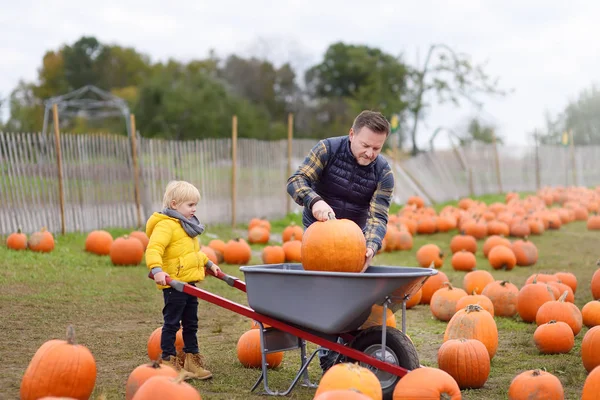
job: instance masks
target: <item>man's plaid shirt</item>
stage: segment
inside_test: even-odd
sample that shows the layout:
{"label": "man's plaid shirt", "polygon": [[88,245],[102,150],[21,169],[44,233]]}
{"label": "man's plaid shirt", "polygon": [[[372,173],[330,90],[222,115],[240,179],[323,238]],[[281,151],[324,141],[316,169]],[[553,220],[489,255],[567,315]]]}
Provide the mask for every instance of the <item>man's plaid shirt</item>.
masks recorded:
{"label": "man's plaid shirt", "polygon": [[[329,156],[327,150],[324,140],[321,140],[312,148],[308,155],[295,173],[287,180],[287,191],[296,203],[310,209],[315,202],[321,198],[313,189],[312,186],[318,181],[323,170],[328,161]],[[382,241],[387,229],[388,213],[392,198],[395,179],[388,164],[380,175],[378,184],[370,203],[368,217],[364,232],[367,244],[375,253],[382,247]]]}

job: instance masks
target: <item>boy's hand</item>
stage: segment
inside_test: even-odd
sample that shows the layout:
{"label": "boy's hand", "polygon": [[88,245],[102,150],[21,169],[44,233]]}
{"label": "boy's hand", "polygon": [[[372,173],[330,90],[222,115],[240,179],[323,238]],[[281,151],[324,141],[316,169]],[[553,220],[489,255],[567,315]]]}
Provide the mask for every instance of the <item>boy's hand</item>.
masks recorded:
{"label": "boy's hand", "polygon": [[166,285],[166,277],[169,276],[167,273],[163,272],[159,272],[155,274],[154,275],[154,279],[157,284],[162,285]]}
{"label": "boy's hand", "polygon": [[210,268],[212,272],[216,275],[218,275],[221,271],[221,270],[217,264],[213,264]]}

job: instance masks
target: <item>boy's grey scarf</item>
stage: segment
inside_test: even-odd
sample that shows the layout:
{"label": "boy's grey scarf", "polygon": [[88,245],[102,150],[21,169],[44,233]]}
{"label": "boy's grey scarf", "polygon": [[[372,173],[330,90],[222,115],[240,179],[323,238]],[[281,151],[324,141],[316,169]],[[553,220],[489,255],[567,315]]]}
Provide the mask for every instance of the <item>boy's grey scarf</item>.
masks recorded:
{"label": "boy's grey scarf", "polygon": [[183,228],[188,235],[193,238],[198,235],[202,234],[205,228],[203,224],[200,223],[196,216],[194,216],[190,219],[185,218],[184,216],[177,211],[169,208],[166,208],[161,212],[169,217],[178,218]]}

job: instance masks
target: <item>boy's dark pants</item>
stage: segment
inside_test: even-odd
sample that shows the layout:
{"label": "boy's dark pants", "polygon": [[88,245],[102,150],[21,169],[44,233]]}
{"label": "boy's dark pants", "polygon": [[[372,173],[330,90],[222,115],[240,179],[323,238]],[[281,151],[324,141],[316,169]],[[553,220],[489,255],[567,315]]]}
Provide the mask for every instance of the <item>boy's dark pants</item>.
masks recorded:
{"label": "boy's dark pants", "polygon": [[172,288],[163,289],[164,303],[163,313],[164,321],[161,338],[162,359],[168,359],[171,355],[176,356],[175,340],[177,331],[182,327],[184,346],[183,351],[186,353],[199,353],[197,336],[198,324],[198,299],[191,295],[176,290]]}

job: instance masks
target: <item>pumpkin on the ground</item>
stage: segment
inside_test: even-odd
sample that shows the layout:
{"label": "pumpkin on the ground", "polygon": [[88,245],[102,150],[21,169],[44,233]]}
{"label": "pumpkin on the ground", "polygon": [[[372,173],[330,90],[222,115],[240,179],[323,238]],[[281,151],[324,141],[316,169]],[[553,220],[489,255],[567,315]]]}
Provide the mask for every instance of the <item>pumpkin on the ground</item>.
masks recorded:
{"label": "pumpkin on the ground", "polygon": [[536,283],[526,284],[520,289],[517,298],[517,311],[519,315],[524,322],[533,322],[536,320],[536,316],[539,309],[544,303],[555,300],[554,292],[547,283],[533,281]]}
{"label": "pumpkin on the ground", "polygon": [[[257,329],[251,329],[242,334],[237,343],[236,351],[238,359],[243,366],[249,368],[261,368],[262,364],[262,359],[260,337],[260,331]],[[266,360],[268,368],[275,368],[281,364],[284,354],[283,352],[274,352],[266,355]]]}
{"label": "pumpkin on the ground", "polygon": [[95,359],[89,349],[85,346],[75,343],[75,335],[73,327],[69,326],[67,330],[67,340],[50,340],[44,343],[36,352],[29,364],[21,381],[20,394],[20,400],[36,400],[45,396],[60,396],[81,399],[89,399],[95,385],[97,372]]}
{"label": "pumpkin on the ground", "polygon": [[371,400],[371,398],[365,395],[354,389],[336,389],[327,391],[315,396],[313,400]]}
{"label": "pumpkin on the ground", "polygon": [[589,328],[600,325],[600,300],[592,300],[584,305],[581,311],[582,315],[582,321],[585,326]]}
{"label": "pumpkin on the ground", "polygon": [[479,340],[485,345],[491,360],[494,356],[497,350],[498,344],[498,332],[496,324],[491,314],[478,305],[470,305],[465,308],[456,312],[456,314],[451,318],[446,327],[443,341],[462,338]]}
{"label": "pumpkin on the ground", "polygon": [[251,258],[251,248],[245,240],[241,238],[238,238],[229,240],[225,245],[223,254],[224,258],[224,262],[228,264],[245,264],[249,262]]}
{"label": "pumpkin on the ground", "polygon": [[560,271],[562,272],[556,272],[554,275],[559,281],[569,286],[572,290],[574,294],[575,294],[577,287],[577,278],[573,273],[569,272],[564,272]]}
{"label": "pumpkin on the ground", "polygon": [[488,284],[483,290],[482,294],[490,299],[494,308],[494,315],[505,317],[513,317],[517,312],[518,299],[519,289],[513,284],[507,281],[498,280]]}
{"label": "pumpkin on the ground", "polygon": [[145,251],[148,245],[149,241],[149,239],[145,232],[139,231],[135,230],[137,231],[134,231],[130,232],[129,236],[130,236],[137,239],[142,243],[144,251]]}
{"label": "pumpkin on the ground", "polygon": [[33,251],[40,252],[50,252],[54,249],[55,245],[55,241],[53,235],[43,227],[40,231],[35,232],[29,237],[28,242],[28,248]]}
{"label": "pumpkin on the ground", "polygon": [[517,375],[511,382],[508,393],[509,400],[564,400],[564,390],[560,381],[556,376],[541,370],[537,369],[523,372]]}
{"label": "pumpkin on the ground", "polygon": [[159,400],[166,399],[189,400],[203,400],[196,388],[184,381],[184,379],[190,374],[185,371],[174,378],[163,376],[154,376],[148,379],[138,390],[135,394],[132,400]]}
{"label": "pumpkin on the ground", "polygon": [[285,252],[282,246],[275,245],[269,246],[264,247],[261,253],[261,257],[264,264],[280,264],[285,262]]}
{"label": "pumpkin on the ground", "polygon": [[539,351],[544,354],[552,354],[567,353],[574,347],[574,335],[571,327],[564,322],[552,320],[538,326],[534,333],[534,342]]}
{"label": "pumpkin on the ground", "polygon": [[300,226],[297,225],[293,222],[285,228],[284,229],[282,233],[282,242],[286,242],[293,239],[297,240],[301,240],[304,232],[304,229]]}
{"label": "pumpkin on the ground", "polygon": [[494,278],[491,273],[485,270],[476,270],[468,273],[463,277],[463,289],[468,293],[474,293],[481,294],[488,283],[494,282]]}
{"label": "pumpkin on the ground", "polygon": [[7,248],[14,250],[23,250],[27,249],[27,237],[20,229],[16,232],[12,233],[7,237],[6,244]]}
{"label": "pumpkin on the ground", "polygon": [[178,376],[178,373],[175,369],[168,365],[162,364],[159,361],[155,360],[153,362],[141,365],[135,368],[130,374],[126,383],[126,400],[131,400],[140,387],[150,378],[154,376],[164,376],[174,378]]}
{"label": "pumpkin on the ground", "polygon": [[110,249],[113,242],[113,238],[111,234],[104,230],[94,230],[87,235],[85,242],[85,251],[98,255],[107,255],[110,253]]}
{"label": "pumpkin on the ground", "polygon": [[[383,322],[383,306],[379,305],[373,305],[369,316],[365,322],[361,325],[359,329],[363,330],[371,327],[378,326],[382,326]],[[394,313],[388,307],[386,315],[386,326],[388,326],[396,328],[396,321]]]}
{"label": "pumpkin on the ground", "polygon": [[516,264],[516,259],[515,255],[511,249],[502,245],[498,245],[491,249],[488,255],[488,259],[490,264],[492,268],[497,269],[512,270]]}
{"label": "pumpkin on the ground", "polygon": [[490,358],[486,347],[479,340],[460,338],[462,339],[452,339],[444,342],[438,351],[437,359],[439,368],[448,373],[453,377],[461,389],[470,388],[479,388],[483,386],[487,380],[490,372]]}
{"label": "pumpkin on the ground", "polygon": [[382,400],[382,389],[381,384],[378,378],[370,369],[363,367],[358,364],[348,363],[340,363],[334,365],[325,372],[320,381],[315,396],[316,397],[327,391],[345,389],[354,389],[365,395],[373,400]]}
{"label": "pumpkin on the ground", "polygon": [[362,271],[365,263],[366,247],[365,237],[359,226],[353,221],[346,219],[331,219],[326,221],[317,221],[310,225],[303,234],[301,245],[301,260],[304,270],[311,271],[352,272],[358,273]]}
{"label": "pumpkin on the ground", "polygon": [[590,285],[592,294],[594,300],[599,300],[600,298],[600,269],[599,269],[594,272]]}
{"label": "pumpkin on the ground", "polygon": [[451,264],[454,270],[459,271],[466,271],[468,272],[474,270],[476,266],[476,258],[474,254],[470,252],[463,249],[463,250],[454,253],[451,259]]}
{"label": "pumpkin on the ground", "polygon": [[583,339],[581,343],[581,356],[584,368],[589,372],[593,370],[596,367],[600,365],[600,326],[595,326],[586,332]]}
{"label": "pumpkin on the ground", "polygon": [[429,367],[421,367],[409,371],[397,384],[393,393],[393,400],[418,399],[438,399],[459,400],[462,398],[459,386],[453,377],[449,374],[441,369]]}
{"label": "pumpkin on the ground", "polygon": [[434,244],[425,244],[418,249],[416,255],[417,260],[420,266],[426,268],[431,266],[437,269],[443,266],[444,260],[444,254],[438,246]]}
{"label": "pumpkin on the ground", "polygon": [[[157,327],[151,334],[147,342],[147,352],[150,362],[161,358],[162,351],[161,349],[161,345],[162,327]],[[184,341],[183,343],[182,329],[180,328],[176,334],[176,338],[175,343],[176,352],[179,353],[183,351]]]}
{"label": "pumpkin on the ground", "polygon": [[581,400],[597,400],[600,396],[600,367],[596,367],[589,373],[585,380],[581,396]]}
{"label": "pumpkin on the ground", "polygon": [[144,254],[143,244],[138,239],[125,235],[114,240],[111,246],[109,254],[111,260],[114,265],[138,265],[143,260]]}
{"label": "pumpkin on the ground", "polygon": [[453,254],[464,250],[475,254],[477,250],[477,240],[472,236],[463,234],[456,235],[451,239],[450,244],[450,249]]}
{"label": "pumpkin on the ground", "polygon": [[580,310],[575,304],[565,301],[567,291],[565,291],[559,299],[547,302],[541,305],[536,314],[536,322],[538,326],[552,320],[565,322],[570,326],[575,336],[582,330],[582,315]]}
{"label": "pumpkin on the ground", "polygon": [[444,287],[436,291],[433,295],[430,302],[430,308],[433,315],[438,319],[442,321],[449,321],[456,312],[456,304],[461,298],[467,296],[467,294],[463,289],[454,287],[448,282],[446,282]]}
{"label": "pumpkin on the ground", "polygon": [[430,276],[423,285],[421,289],[422,291],[422,295],[420,300],[420,304],[430,304],[433,294],[439,289],[443,288],[445,283],[449,281],[447,276],[443,271],[438,271],[437,275]]}

